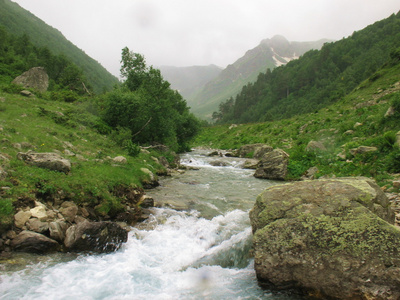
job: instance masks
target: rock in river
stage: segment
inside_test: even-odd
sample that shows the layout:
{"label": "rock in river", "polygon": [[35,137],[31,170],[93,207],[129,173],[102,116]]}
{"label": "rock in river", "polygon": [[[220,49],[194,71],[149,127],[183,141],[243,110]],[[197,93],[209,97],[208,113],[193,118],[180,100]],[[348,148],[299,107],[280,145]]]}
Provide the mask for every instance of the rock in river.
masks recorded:
{"label": "rock in river", "polygon": [[117,224],[112,222],[88,222],[86,221],[69,227],[66,233],[66,237],[63,244],[71,251],[80,252],[80,251],[111,252],[117,250],[121,245],[123,243],[127,241],[128,234],[126,230],[121,227]]}
{"label": "rock in river", "polygon": [[260,283],[270,288],[281,289],[295,289],[322,299],[400,299],[400,230],[393,225],[394,216],[386,196],[372,180],[365,178],[340,178],[336,179],[312,180],[272,186],[259,195],[250,215],[254,236],[253,241],[256,273]]}

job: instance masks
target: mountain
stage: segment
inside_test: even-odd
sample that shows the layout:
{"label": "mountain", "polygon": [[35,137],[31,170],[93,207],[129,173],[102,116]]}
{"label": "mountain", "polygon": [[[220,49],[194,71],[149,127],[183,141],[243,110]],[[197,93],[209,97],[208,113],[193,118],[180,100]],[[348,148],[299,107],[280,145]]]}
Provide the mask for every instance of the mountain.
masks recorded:
{"label": "mountain", "polygon": [[244,86],[236,98],[221,104],[219,112],[214,114],[215,119],[221,123],[242,123],[259,122],[287,118],[296,115],[315,111],[337,101],[352,90],[361,82],[366,79],[379,69],[393,55],[399,51],[400,43],[400,12],[356,32],[349,37],[333,43],[325,43],[321,50],[310,50],[297,60],[292,61],[284,66],[260,74],[255,82]]}
{"label": "mountain", "polygon": [[320,49],[324,43],[329,42],[325,39],[313,42],[290,42],[282,36],[277,35],[272,38],[263,40],[258,46],[246,52],[245,55],[232,64],[227,66],[217,77],[209,82],[192,97],[187,98],[188,104],[192,107],[192,111],[197,115],[201,117],[210,119],[213,111],[217,110],[219,103],[227,99],[236,95],[241,89],[245,85],[256,80],[259,73],[285,64],[292,60],[296,59],[309,50],[314,49]]}
{"label": "mountain", "polygon": [[193,94],[201,88],[208,82],[212,80],[220,74],[223,69],[215,65],[210,65],[208,66],[196,66],[184,67],[162,66],[161,65],[160,70],[163,76],[171,85],[174,90],[178,90],[181,95],[186,99],[190,99],[193,98]]}
{"label": "mountain", "polygon": [[0,26],[2,26],[9,32],[15,35],[21,36],[25,34],[34,45],[38,47],[46,47],[55,54],[63,54],[83,70],[84,74],[96,93],[100,93],[106,90],[110,90],[114,85],[118,83],[118,79],[107,71],[103,66],[65,38],[60,31],[48,25],[40,19],[10,0],[0,0]]}

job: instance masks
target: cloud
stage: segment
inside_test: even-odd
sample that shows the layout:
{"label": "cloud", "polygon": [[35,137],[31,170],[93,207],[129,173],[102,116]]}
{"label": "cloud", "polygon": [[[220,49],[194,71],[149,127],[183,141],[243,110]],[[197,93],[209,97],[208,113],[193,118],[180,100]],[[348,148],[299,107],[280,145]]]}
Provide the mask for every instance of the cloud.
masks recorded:
{"label": "cloud", "polygon": [[224,67],[239,58],[248,50],[258,45],[261,40],[280,34],[293,41],[309,41],[323,38],[338,39],[351,35],[353,31],[361,29],[398,11],[399,7],[398,0],[302,0],[283,0],[279,1],[263,0],[134,0],[82,0],[14,0],[50,25],[58,29],[70,40],[89,55],[101,63],[113,74],[119,75],[121,49],[127,46],[133,51],[143,54],[149,64],[157,66],[164,65],[186,66],[215,64]]}

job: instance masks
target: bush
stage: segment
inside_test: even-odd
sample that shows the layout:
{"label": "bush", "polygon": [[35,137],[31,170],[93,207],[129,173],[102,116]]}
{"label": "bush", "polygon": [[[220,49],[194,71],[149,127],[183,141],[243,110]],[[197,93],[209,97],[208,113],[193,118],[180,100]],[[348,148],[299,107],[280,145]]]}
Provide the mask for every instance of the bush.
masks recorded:
{"label": "bush", "polygon": [[125,143],[125,148],[128,152],[128,155],[134,157],[138,156],[140,154],[141,150],[141,149],[138,145],[134,143],[130,140],[126,140]]}

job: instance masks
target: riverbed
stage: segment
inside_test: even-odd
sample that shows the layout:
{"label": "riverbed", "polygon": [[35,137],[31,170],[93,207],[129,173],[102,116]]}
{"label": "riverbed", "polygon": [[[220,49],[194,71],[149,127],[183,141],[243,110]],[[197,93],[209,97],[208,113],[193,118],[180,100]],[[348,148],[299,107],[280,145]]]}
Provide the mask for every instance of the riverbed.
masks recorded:
{"label": "riverbed", "polygon": [[[183,164],[195,169],[162,179],[158,188],[146,192],[163,206],[151,209],[151,216],[147,221],[131,229],[127,243],[114,253],[98,255],[85,255],[57,254],[45,256],[23,255],[13,257],[8,264],[0,266],[0,299],[153,299],[302,299],[294,295],[276,294],[262,289],[258,286],[251,256],[251,228],[248,213],[252,207],[258,194],[276,182],[257,179],[252,176],[255,171],[242,169],[244,159],[221,157],[207,157],[208,151],[197,150],[180,157]],[[223,166],[212,166],[216,161]]]}

